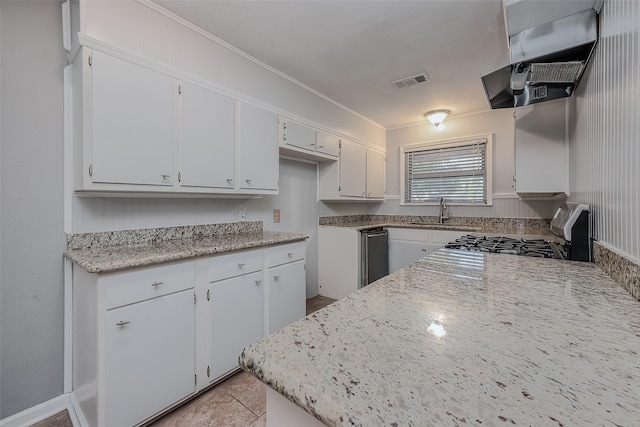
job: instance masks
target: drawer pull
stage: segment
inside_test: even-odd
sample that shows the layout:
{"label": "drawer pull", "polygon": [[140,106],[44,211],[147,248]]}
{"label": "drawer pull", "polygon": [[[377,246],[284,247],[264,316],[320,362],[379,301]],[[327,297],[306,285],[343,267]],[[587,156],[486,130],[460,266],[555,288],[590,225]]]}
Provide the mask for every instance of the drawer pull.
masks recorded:
{"label": "drawer pull", "polygon": [[260,280],[256,280],[255,283],[257,285],[261,285],[262,281]]}
{"label": "drawer pull", "polygon": [[164,282],[159,281],[161,282],[156,282],[152,283],[151,287],[152,285],[152,287],[156,287],[164,284],[162,283]]}
{"label": "drawer pull", "polygon": [[288,255],[289,258],[290,256],[290,258],[293,257],[294,253],[292,252],[288,252],[287,256]]}
{"label": "drawer pull", "polygon": [[427,250],[423,248],[422,250],[421,248],[421,251],[426,252]]}
{"label": "drawer pull", "polygon": [[120,322],[116,323],[116,326],[124,326],[130,323],[129,321],[118,321]]}
{"label": "drawer pull", "polygon": [[280,276],[274,276],[274,280],[278,281],[280,278]]}
{"label": "drawer pull", "polygon": [[238,267],[241,268],[243,268],[245,265],[245,263],[238,263]]}

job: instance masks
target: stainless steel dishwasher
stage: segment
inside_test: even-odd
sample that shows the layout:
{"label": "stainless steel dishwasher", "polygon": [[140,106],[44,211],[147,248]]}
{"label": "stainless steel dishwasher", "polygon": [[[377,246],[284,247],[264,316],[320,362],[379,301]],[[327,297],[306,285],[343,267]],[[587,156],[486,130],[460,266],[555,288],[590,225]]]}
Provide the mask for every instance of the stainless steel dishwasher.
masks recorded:
{"label": "stainless steel dishwasher", "polygon": [[378,227],[361,231],[361,248],[360,271],[360,283],[359,288],[363,287],[389,274],[388,251],[388,232],[381,227]]}

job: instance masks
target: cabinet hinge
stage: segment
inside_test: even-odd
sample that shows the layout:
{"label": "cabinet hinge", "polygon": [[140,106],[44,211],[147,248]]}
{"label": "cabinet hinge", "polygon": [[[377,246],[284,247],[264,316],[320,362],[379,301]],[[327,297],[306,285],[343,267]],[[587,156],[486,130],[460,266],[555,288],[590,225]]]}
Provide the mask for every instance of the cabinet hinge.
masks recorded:
{"label": "cabinet hinge", "polygon": [[194,384],[197,384],[197,375],[194,374]]}
{"label": "cabinet hinge", "polygon": [[178,175],[178,181],[181,182],[181,172],[179,172]]}
{"label": "cabinet hinge", "polygon": [[93,164],[89,165],[89,169],[88,170],[89,176],[93,177],[92,176],[92,165]]}
{"label": "cabinet hinge", "polygon": [[178,87],[178,94],[180,94],[181,96],[182,91],[181,84],[179,84]]}
{"label": "cabinet hinge", "polygon": [[207,366],[207,377],[210,377],[210,366]]}
{"label": "cabinet hinge", "polygon": [[341,189],[341,186],[339,186],[338,190],[340,193]]}
{"label": "cabinet hinge", "polygon": [[196,300],[197,298],[195,294],[194,295],[194,306],[196,304]]}
{"label": "cabinet hinge", "polygon": [[92,64],[92,58],[91,54],[88,58],[88,64],[91,68]]}
{"label": "cabinet hinge", "polygon": [[207,290],[207,300],[210,301],[210,290]]}
{"label": "cabinet hinge", "polygon": [[339,147],[341,150],[342,146],[342,141],[339,141]]}

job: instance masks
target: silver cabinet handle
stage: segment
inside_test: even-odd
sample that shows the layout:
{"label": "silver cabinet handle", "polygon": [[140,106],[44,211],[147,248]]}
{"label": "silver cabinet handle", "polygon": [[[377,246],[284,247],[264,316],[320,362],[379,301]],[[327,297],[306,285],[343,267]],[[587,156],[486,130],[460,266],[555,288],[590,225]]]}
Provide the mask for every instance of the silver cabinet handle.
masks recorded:
{"label": "silver cabinet handle", "polygon": [[286,141],[287,141],[287,135],[285,134],[283,134],[283,140]]}
{"label": "silver cabinet handle", "polygon": [[287,129],[287,123],[285,122],[283,122],[283,129]]}
{"label": "silver cabinet handle", "polygon": [[129,321],[118,321],[120,322],[116,323],[116,326],[122,326],[126,325],[130,323]]}
{"label": "silver cabinet handle", "polygon": [[276,281],[280,279],[280,276],[274,276],[274,278]]}
{"label": "silver cabinet handle", "polygon": [[165,179],[169,178],[170,175],[166,174],[161,174],[161,176],[164,180]]}
{"label": "silver cabinet handle", "polygon": [[151,287],[152,285],[152,287],[156,287],[164,284],[163,283],[161,280],[160,282],[156,282],[152,283]]}
{"label": "silver cabinet handle", "polygon": [[311,144],[308,145],[310,146],[315,146],[316,144],[315,143],[311,143]]}
{"label": "silver cabinet handle", "polygon": [[287,253],[288,257],[293,257],[294,253],[293,252],[289,252]]}
{"label": "silver cabinet handle", "polygon": [[245,180],[247,184],[251,184],[252,180],[251,179],[247,179]]}
{"label": "silver cabinet handle", "polygon": [[322,145],[320,145],[315,148],[320,149],[324,148],[324,146]]}
{"label": "silver cabinet handle", "polygon": [[373,194],[370,192],[366,194],[368,195],[366,196],[370,196]]}
{"label": "silver cabinet handle", "polygon": [[233,182],[233,179],[226,179],[227,183],[230,184]]}
{"label": "silver cabinet handle", "polygon": [[257,285],[261,285],[262,281],[260,280],[256,280],[255,283]]}
{"label": "silver cabinet handle", "polygon": [[427,250],[423,248],[424,249],[421,249],[422,252],[426,252]]}
{"label": "silver cabinet handle", "polygon": [[238,263],[238,267],[241,268],[243,268],[245,265],[245,263]]}

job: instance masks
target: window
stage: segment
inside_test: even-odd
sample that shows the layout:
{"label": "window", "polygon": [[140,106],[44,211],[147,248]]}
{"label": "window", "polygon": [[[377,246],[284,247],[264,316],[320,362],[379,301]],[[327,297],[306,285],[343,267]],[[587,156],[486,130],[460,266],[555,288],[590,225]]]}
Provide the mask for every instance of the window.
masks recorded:
{"label": "window", "polygon": [[402,180],[403,204],[438,202],[442,196],[448,203],[471,204],[491,204],[491,152],[490,148],[491,136],[477,138],[468,138],[452,141],[444,141],[411,145],[402,147],[403,176]]}

